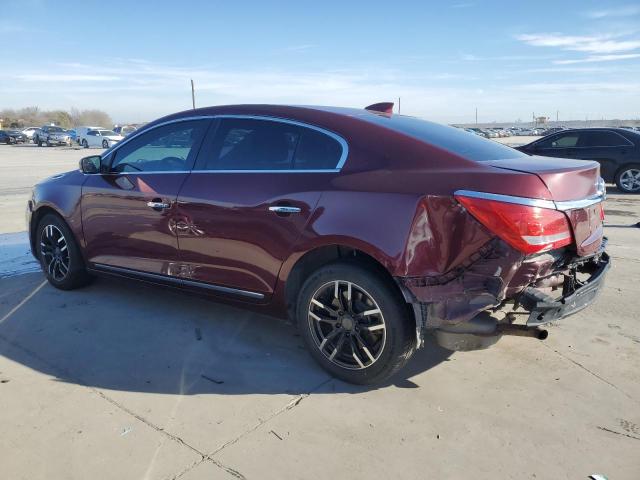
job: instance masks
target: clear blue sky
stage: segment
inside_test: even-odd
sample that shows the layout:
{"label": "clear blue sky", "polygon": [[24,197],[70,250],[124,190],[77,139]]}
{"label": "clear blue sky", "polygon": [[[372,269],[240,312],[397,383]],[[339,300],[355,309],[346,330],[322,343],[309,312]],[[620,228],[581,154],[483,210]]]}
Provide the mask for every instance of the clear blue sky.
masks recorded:
{"label": "clear blue sky", "polygon": [[190,77],[196,82],[198,106],[233,103],[283,103],[358,106],[402,97],[402,112],[444,122],[472,122],[476,106],[481,122],[529,120],[532,113],[567,119],[640,117],[640,1],[542,1],[530,2],[464,1],[279,1],[106,1],[0,0],[0,41],[3,46],[0,64],[0,109],[37,105],[43,108],[99,108],[108,111],[116,121],[143,121],[190,107]]}

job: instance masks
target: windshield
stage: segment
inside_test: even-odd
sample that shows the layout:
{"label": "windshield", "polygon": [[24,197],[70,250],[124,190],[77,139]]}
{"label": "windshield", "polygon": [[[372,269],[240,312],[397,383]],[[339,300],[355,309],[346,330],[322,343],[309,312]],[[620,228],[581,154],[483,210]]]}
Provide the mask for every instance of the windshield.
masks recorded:
{"label": "windshield", "polygon": [[118,135],[114,132],[110,130],[99,130],[100,135],[103,136],[116,136]]}
{"label": "windshield", "polygon": [[48,127],[49,132],[65,132],[63,131],[65,130],[60,127]]}

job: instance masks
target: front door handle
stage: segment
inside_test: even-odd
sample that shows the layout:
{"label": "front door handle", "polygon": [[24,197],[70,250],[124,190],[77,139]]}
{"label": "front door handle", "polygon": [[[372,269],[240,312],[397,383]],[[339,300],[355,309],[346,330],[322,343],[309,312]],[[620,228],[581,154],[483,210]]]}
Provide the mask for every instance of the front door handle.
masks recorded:
{"label": "front door handle", "polygon": [[286,215],[295,213],[299,213],[301,212],[301,208],[292,206],[278,205],[274,206],[270,206],[268,210],[277,214],[284,214]]}
{"label": "front door handle", "polygon": [[148,202],[147,201],[147,206],[153,209],[153,210],[160,211],[171,208],[171,203],[164,203],[161,199],[157,198],[159,199],[154,199]]}

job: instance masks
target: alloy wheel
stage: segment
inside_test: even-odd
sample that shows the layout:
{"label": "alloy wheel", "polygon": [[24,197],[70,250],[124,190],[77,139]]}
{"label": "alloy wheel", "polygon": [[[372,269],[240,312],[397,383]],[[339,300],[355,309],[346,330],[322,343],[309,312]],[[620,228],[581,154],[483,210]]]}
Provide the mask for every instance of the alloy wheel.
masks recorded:
{"label": "alloy wheel", "polygon": [[382,312],[375,300],[369,293],[355,283],[339,280],[323,284],[313,295],[308,307],[308,321],[313,340],[320,352],[333,363],[343,368],[357,370],[368,368],[378,360],[384,348],[386,340],[386,326]]}
{"label": "alloy wheel", "polygon": [[62,232],[57,226],[49,224],[45,226],[42,231],[40,240],[41,254],[41,258],[47,273],[54,281],[63,281],[68,274],[70,269],[70,259],[68,245],[66,240]]}
{"label": "alloy wheel", "polygon": [[630,168],[621,173],[619,180],[619,182],[623,189],[629,192],[634,192],[640,190],[640,169],[634,168]]}

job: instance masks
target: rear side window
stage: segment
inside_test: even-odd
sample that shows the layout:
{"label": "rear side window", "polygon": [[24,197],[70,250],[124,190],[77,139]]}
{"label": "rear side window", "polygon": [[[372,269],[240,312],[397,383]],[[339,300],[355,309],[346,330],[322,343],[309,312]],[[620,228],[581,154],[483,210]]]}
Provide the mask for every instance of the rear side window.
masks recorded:
{"label": "rear side window", "polygon": [[222,118],[210,145],[205,146],[200,168],[207,170],[219,170],[224,171],[235,170],[244,171],[257,170],[261,171],[297,169],[301,170],[320,169],[335,169],[342,154],[342,147],[337,140],[319,131],[296,124],[265,119]]}
{"label": "rear side window", "polygon": [[337,140],[325,134],[315,130],[307,128],[300,128],[301,132],[299,140],[294,157],[294,168],[307,170],[312,169],[332,169],[336,168],[342,154],[342,147]]}
{"label": "rear side window", "polygon": [[593,147],[603,147],[626,146],[632,145],[631,143],[617,133],[605,131],[584,132],[585,139],[583,139],[582,146]]}
{"label": "rear side window", "polygon": [[535,144],[537,148],[565,148],[576,147],[580,140],[581,135],[574,132],[552,137],[547,139],[543,139]]}

